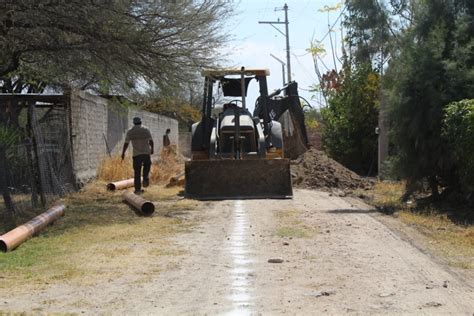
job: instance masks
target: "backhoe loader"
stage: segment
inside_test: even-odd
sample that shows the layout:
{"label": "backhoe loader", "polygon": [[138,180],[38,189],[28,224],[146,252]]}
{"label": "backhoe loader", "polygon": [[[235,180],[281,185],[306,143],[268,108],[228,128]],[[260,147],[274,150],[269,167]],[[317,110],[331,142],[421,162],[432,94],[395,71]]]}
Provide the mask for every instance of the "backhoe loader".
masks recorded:
{"label": "backhoe loader", "polygon": [[[192,125],[191,160],[185,163],[185,196],[201,199],[258,198],[292,198],[292,189],[289,159],[284,157],[283,129],[278,119],[288,109],[292,115],[294,125],[301,143],[308,147],[303,111],[299,102],[296,82],[292,82],[268,95],[267,78],[270,72],[266,69],[244,69],[236,69],[204,70],[204,96],[201,121]],[[260,94],[256,102],[253,114],[249,112],[246,100],[248,86],[252,80],[258,81]],[[235,98],[221,102],[223,106],[218,106],[214,88],[223,92],[223,96]]]}

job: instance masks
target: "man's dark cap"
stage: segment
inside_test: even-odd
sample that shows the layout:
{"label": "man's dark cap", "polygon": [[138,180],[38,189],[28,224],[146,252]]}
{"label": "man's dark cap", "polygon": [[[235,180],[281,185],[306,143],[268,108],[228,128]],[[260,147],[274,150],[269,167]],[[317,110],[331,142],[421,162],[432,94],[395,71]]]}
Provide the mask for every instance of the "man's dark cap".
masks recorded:
{"label": "man's dark cap", "polygon": [[133,123],[136,125],[138,125],[142,123],[142,121],[140,117],[134,117],[133,119]]}

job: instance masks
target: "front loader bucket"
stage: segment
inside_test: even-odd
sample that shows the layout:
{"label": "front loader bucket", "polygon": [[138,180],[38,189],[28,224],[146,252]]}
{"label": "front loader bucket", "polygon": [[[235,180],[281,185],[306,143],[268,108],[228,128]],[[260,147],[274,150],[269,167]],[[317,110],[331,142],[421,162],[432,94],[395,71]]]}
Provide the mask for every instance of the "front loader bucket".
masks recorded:
{"label": "front loader bucket", "polygon": [[248,198],[288,198],[292,197],[292,189],[290,169],[290,161],[287,159],[262,159],[260,160],[201,160],[187,161],[185,164],[185,186],[186,196],[199,199],[225,199]]}

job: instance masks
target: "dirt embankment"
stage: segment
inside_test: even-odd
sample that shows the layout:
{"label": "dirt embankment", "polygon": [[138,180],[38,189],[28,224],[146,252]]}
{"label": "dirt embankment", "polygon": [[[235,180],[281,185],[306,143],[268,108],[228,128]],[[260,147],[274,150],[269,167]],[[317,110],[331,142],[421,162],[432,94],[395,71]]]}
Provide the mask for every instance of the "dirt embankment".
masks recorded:
{"label": "dirt embankment", "polygon": [[351,190],[370,188],[374,183],[369,179],[361,177],[334,160],[328,157],[324,152],[311,148],[307,152],[302,155],[292,162],[291,169],[294,186],[299,188],[316,189],[327,191],[342,190],[346,192]]}

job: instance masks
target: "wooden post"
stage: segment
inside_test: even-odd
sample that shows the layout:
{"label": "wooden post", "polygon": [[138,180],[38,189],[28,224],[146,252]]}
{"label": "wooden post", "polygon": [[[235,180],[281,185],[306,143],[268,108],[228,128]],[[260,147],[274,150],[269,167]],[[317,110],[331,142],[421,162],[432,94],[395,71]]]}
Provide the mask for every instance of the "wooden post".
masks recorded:
{"label": "wooden post", "polygon": [[[0,166],[2,166],[0,169],[0,191],[2,194],[6,210],[4,216],[3,220],[4,224],[4,229],[9,229],[13,227],[15,223],[14,222],[15,209],[13,201],[10,194],[8,186],[9,186],[8,163],[6,155],[6,149],[0,143]],[[10,107],[10,101],[6,101],[5,108],[5,113],[0,113],[0,122],[6,126],[8,126],[8,110]]]}
{"label": "wooden post", "polygon": [[35,133],[33,129],[33,115],[34,107],[32,103],[28,103],[27,124],[28,132],[30,136],[32,142],[33,148],[32,153],[33,151],[33,159],[34,163],[33,167],[34,173],[33,173],[38,191],[40,195],[41,203],[43,207],[46,206],[46,199],[42,188],[41,181],[41,176],[39,160],[38,155],[38,148],[36,140]]}

